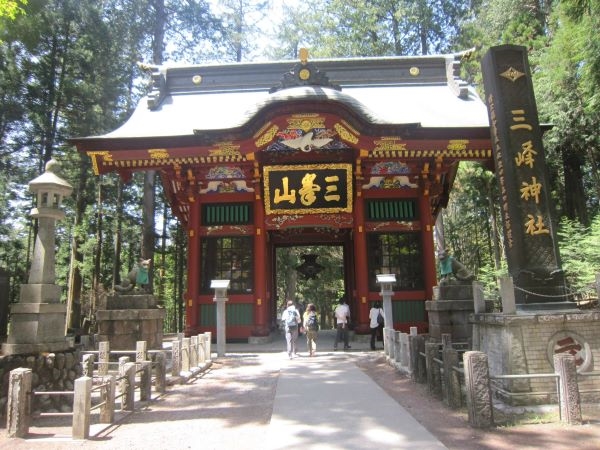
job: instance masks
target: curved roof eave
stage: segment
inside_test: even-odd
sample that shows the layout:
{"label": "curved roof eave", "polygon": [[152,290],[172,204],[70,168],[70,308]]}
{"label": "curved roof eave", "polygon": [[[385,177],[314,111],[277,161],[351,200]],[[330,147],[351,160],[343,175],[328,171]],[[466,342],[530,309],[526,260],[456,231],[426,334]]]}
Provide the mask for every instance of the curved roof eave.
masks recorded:
{"label": "curved roof eave", "polygon": [[[328,110],[335,110],[334,105],[341,106],[346,115],[351,114],[361,123],[377,127],[445,129],[489,128],[487,109],[481,100],[471,91],[466,99],[456,97],[446,85],[431,86],[389,86],[348,88],[341,92],[334,89],[317,86],[306,86],[284,89],[271,94],[264,92],[207,93],[170,95],[165,97],[158,108],[149,110],[143,98],[132,115],[121,127],[105,135],[74,138],[69,141],[87,148],[105,145],[110,142],[114,145],[133,143],[142,139],[148,145],[148,139],[159,142],[169,139],[197,144],[194,135],[200,134],[209,139],[222,139],[225,135],[229,136],[249,133],[253,130],[242,131],[249,124],[266,119],[264,111],[276,111],[282,108],[289,114],[308,112],[311,102],[316,112],[323,109],[323,105],[331,105]],[[302,111],[294,111],[293,105],[304,104]]]}

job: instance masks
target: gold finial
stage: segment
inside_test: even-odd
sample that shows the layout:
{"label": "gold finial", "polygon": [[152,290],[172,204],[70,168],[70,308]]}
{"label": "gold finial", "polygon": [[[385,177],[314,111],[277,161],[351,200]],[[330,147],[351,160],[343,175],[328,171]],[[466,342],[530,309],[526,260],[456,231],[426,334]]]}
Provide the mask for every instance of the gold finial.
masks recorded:
{"label": "gold finial", "polygon": [[303,65],[307,63],[308,57],[308,49],[306,48],[301,48],[299,51],[299,53],[300,61]]}

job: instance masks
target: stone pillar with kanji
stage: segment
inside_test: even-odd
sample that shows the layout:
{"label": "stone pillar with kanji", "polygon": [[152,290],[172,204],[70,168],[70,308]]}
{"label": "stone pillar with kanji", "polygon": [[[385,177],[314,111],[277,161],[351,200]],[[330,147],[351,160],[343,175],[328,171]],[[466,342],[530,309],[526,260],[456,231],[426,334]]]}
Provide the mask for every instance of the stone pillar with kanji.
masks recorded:
{"label": "stone pillar with kanji", "polygon": [[555,229],[555,214],[553,210],[542,138],[527,55],[525,47],[510,45],[491,47],[484,57],[482,65],[486,101],[488,109],[497,180],[499,184],[508,271],[513,280],[517,310],[529,311],[570,308],[571,304],[568,300],[563,271],[561,267]]}

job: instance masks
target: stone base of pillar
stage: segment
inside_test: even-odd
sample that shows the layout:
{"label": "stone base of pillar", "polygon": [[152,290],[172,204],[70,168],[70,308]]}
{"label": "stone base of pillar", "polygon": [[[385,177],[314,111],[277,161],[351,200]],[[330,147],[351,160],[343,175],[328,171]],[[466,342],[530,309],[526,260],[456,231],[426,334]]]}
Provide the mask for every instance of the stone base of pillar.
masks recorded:
{"label": "stone base of pillar", "polygon": [[453,342],[463,342],[469,340],[472,334],[472,328],[469,322],[469,317],[474,311],[474,303],[472,299],[470,300],[438,300],[425,302],[425,307],[428,312],[429,326],[429,332],[430,336],[440,341],[442,334],[450,334]]}
{"label": "stone base of pillar", "polygon": [[[600,370],[600,335],[597,330],[600,323],[600,311],[559,312],[539,311],[535,313],[504,314],[500,313],[473,314],[470,318],[473,328],[473,349],[488,354],[490,376],[505,375],[554,373],[554,355],[564,352],[575,355],[577,372],[590,372]],[[556,404],[556,384],[554,378],[535,378],[531,379],[503,380],[494,382],[496,390],[495,397],[512,406]],[[583,402],[599,402],[600,377],[581,377],[578,381]]]}
{"label": "stone base of pillar", "polygon": [[157,303],[156,298],[150,294],[130,295],[120,295],[108,296],[106,300],[105,309],[99,309],[96,313],[96,317],[98,332],[95,342],[109,341],[111,350],[135,350],[137,341],[146,341],[149,349],[162,349],[163,335],[163,324],[165,313],[164,309],[156,307]]}
{"label": "stone base of pillar", "polygon": [[64,351],[72,347],[71,343],[65,336],[66,305],[57,303],[18,303],[11,306],[11,325],[10,334],[6,343],[2,345],[2,351],[4,355],[17,354],[26,354],[31,353]]}

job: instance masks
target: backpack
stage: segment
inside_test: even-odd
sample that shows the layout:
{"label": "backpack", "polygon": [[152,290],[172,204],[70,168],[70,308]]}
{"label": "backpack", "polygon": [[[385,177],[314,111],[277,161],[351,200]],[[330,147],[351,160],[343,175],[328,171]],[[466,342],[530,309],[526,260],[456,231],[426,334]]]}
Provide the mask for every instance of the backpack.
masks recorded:
{"label": "backpack", "polygon": [[377,318],[377,322],[379,326],[383,326],[384,324],[384,317],[382,313],[381,309],[379,309]]}
{"label": "backpack", "polygon": [[306,323],[308,331],[309,330],[314,331],[318,331],[319,327],[316,314],[310,314]]}
{"label": "backpack", "polygon": [[298,326],[297,317],[297,312],[292,310],[288,310],[287,313],[286,317],[285,324],[287,328],[293,328]]}

